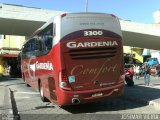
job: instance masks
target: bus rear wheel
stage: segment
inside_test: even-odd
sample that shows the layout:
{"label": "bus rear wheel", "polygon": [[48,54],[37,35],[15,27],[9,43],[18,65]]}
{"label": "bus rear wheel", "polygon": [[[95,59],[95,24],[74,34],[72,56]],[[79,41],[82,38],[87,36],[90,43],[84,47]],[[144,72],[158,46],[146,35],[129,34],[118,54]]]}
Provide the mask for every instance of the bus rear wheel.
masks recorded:
{"label": "bus rear wheel", "polygon": [[47,102],[48,101],[46,97],[44,95],[44,91],[41,81],[39,87],[40,97],[43,102]]}
{"label": "bus rear wheel", "polygon": [[30,87],[30,85],[28,85],[25,81],[25,85],[28,87]]}
{"label": "bus rear wheel", "polygon": [[25,76],[23,74],[23,78],[25,85],[25,86],[30,87],[29,83],[28,85],[25,79]]}

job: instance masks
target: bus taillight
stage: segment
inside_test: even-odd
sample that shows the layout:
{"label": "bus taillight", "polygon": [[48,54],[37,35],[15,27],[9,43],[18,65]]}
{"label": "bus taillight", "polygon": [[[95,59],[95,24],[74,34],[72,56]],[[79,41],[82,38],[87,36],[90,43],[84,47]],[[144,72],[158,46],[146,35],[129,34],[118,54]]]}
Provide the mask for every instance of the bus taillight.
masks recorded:
{"label": "bus taillight", "polygon": [[59,87],[66,90],[71,90],[71,86],[69,84],[67,75],[65,71],[66,70],[61,70],[63,71],[59,72]]}

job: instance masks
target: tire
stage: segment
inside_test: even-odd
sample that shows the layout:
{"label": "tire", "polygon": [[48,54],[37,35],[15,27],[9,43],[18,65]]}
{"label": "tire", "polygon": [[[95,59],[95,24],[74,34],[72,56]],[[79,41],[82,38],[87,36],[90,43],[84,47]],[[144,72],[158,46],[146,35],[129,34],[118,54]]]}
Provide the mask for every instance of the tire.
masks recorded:
{"label": "tire", "polygon": [[44,96],[44,92],[43,87],[41,82],[40,81],[39,87],[40,97],[43,102],[47,102],[48,101],[46,97]]}
{"label": "tire", "polygon": [[128,86],[134,86],[134,81],[130,78],[126,77],[125,80]]}
{"label": "tire", "polygon": [[26,87],[30,87],[29,83],[28,85],[25,79],[25,76],[23,74],[23,79]]}
{"label": "tire", "polygon": [[29,85],[25,82],[26,87],[30,87],[30,85]]}
{"label": "tire", "polygon": [[30,85],[26,83],[25,79],[24,82],[26,87],[30,87]]}

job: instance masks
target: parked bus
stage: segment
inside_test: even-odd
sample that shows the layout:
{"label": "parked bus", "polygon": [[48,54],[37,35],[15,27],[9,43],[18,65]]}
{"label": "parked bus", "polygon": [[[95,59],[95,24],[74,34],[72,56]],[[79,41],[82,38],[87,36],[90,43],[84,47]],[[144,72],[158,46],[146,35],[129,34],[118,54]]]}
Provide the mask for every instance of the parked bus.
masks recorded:
{"label": "parked bus", "polygon": [[45,102],[46,98],[52,102],[56,102],[60,106],[70,105],[95,101],[115,96],[119,96],[123,95],[124,87],[124,75],[123,52],[122,35],[118,18],[113,15],[108,14],[96,13],[67,13],[55,17],[38,29],[24,45],[22,49],[22,73],[24,81],[27,86],[31,86],[40,92],[41,99]]}

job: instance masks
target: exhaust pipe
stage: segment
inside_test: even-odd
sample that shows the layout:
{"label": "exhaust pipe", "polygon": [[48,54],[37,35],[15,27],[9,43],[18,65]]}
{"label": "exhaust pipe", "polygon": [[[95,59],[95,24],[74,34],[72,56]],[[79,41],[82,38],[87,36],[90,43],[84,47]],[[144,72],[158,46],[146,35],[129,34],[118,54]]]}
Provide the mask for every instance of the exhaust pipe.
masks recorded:
{"label": "exhaust pipe", "polygon": [[75,104],[80,104],[80,100],[77,98],[72,98],[72,103]]}

